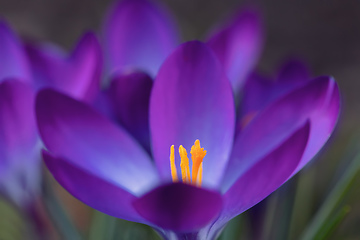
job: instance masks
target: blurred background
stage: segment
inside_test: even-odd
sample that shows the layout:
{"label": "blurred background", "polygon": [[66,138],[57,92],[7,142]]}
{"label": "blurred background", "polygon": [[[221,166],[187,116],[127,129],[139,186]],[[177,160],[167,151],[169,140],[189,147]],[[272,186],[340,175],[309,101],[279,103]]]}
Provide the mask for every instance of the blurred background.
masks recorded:
{"label": "blurred background", "polygon": [[[339,1],[333,0],[293,0],[253,1],[249,2],[237,0],[161,0],[174,14],[182,32],[183,40],[202,39],[209,30],[232,15],[236,10],[247,4],[256,5],[263,11],[266,36],[264,49],[257,70],[269,75],[274,74],[279,65],[285,60],[291,57],[297,57],[307,62],[314,76],[325,74],[334,76],[340,87],[343,101],[342,115],[335,133],[320,155],[296,176],[262,203],[234,220],[225,231],[222,239],[297,239],[318,210],[337,181],[343,174],[356,149],[360,150],[358,142],[360,115],[360,1],[350,0]],[[92,30],[98,33],[101,29],[104,15],[112,1],[107,0],[0,0],[0,15],[25,39],[53,42],[69,50],[85,30]],[[360,229],[357,225],[360,221],[360,177],[356,176],[340,205],[350,209],[343,220],[327,235],[325,239],[360,239]],[[77,227],[86,234],[91,224],[102,225],[93,221],[91,217],[97,214],[69,195],[53,181],[56,189]],[[150,239],[157,236],[149,228],[118,220],[113,227],[121,230],[116,239]],[[7,226],[8,221],[2,213],[0,217],[0,226]],[[54,230],[53,239],[62,239]],[[95,232],[92,239],[106,239],[97,237]],[[0,207],[5,208],[6,203],[1,203]],[[98,221],[107,216],[100,216]],[[12,212],[7,206],[6,211]]]}

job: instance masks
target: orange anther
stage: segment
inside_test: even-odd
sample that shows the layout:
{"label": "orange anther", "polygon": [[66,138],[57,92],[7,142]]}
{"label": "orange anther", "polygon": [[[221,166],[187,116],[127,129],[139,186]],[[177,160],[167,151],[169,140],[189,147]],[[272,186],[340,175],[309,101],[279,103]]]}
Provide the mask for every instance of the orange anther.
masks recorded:
{"label": "orange anther", "polygon": [[[180,164],[182,177],[182,181],[185,183],[196,185],[200,187],[202,183],[203,161],[203,159],[207,153],[204,149],[200,147],[200,141],[196,140],[190,151],[191,155],[192,163],[192,172],[191,170],[192,175],[190,175],[189,158],[188,158],[186,149],[181,145],[179,147],[179,153],[181,160]],[[174,150],[174,145],[172,145],[170,151],[170,156],[171,174],[174,183],[178,181],[177,171],[175,163]]]}
{"label": "orange anther", "polygon": [[177,170],[176,167],[175,162],[174,149],[174,145],[172,145],[170,151],[170,159],[171,169],[171,173],[173,181],[174,182],[178,182]]}
{"label": "orange anther", "polygon": [[205,158],[206,153],[205,149],[200,147],[200,141],[197,139],[192,147],[190,152],[192,156],[191,155],[192,161],[192,182],[194,185],[196,184],[200,166],[202,163],[204,156]]}

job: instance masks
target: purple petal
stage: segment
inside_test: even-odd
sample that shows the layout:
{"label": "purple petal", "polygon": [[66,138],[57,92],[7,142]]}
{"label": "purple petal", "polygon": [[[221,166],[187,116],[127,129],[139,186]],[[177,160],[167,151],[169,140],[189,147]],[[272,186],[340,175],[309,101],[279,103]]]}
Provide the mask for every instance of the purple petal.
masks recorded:
{"label": "purple petal", "polygon": [[40,173],[40,158],[39,156],[40,146],[37,133],[34,112],[34,94],[32,89],[24,82],[13,79],[6,79],[0,83],[0,175],[0,191],[17,204],[22,207],[31,202],[36,194],[39,187]]}
{"label": "purple petal", "polygon": [[130,133],[150,152],[149,114],[149,103],[151,88],[152,90],[153,81],[147,74],[140,72],[130,72],[132,73],[118,74],[112,79],[110,88],[109,89],[109,96],[112,103],[116,118],[126,130]]}
{"label": "purple petal", "polygon": [[91,106],[100,113],[107,117],[115,122],[116,122],[116,119],[113,107],[111,101],[109,97],[109,89],[102,89],[98,94],[96,98],[92,101]]}
{"label": "purple petal", "polygon": [[135,68],[144,71],[154,78],[160,66],[167,56],[175,47],[177,43],[177,36],[173,22],[169,14],[162,8],[146,0],[125,0],[116,3],[109,15],[105,24],[104,41],[104,49],[107,62],[108,72],[109,73],[126,68]]}
{"label": "purple petal", "polygon": [[100,46],[95,36],[87,32],[79,42],[69,57],[65,56],[64,53],[52,46],[47,45],[39,46],[34,46],[28,45],[26,50],[31,61],[35,84],[37,88],[51,87],[68,94],[76,98],[92,101],[98,93],[100,86],[102,59]]}
{"label": "purple petal", "polygon": [[107,119],[84,103],[75,100],[55,91],[49,89],[41,91],[38,95],[36,105],[36,109],[39,131],[46,148],[55,156],[65,158],[92,174],[107,181],[111,182],[135,194],[137,194],[150,185],[150,186],[157,182],[157,173],[149,157],[143,149],[123,130],[117,127]]}
{"label": "purple petal", "polygon": [[72,89],[72,95],[75,97],[82,98],[88,100],[92,100],[98,93],[100,89],[100,84],[102,72],[102,66],[103,64],[101,48],[99,43],[95,35],[91,33],[86,33],[82,38],[77,45],[73,51],[70,57],[69,62],[71,74],[71,81],[70,79],[67,85],[61,86],[64,91],[68,89]]}
{"label": "purple petal", "polygon": [[221,218],[219,218],[221,222],[227,221],[253,206],[262,200],[282,185],[291,175],[296,168],[301,158],[306,146],[309,137],[310,125],[308,121],[307,123],[298,130],[283,143],[262,159],[255,164],[239,177],[236,181],[224,195],[224,207]]}
{"label": "purple petal", "polygon": [[262,76],[258,74],[252,74],[248,79],[244,86],[243,96],[242,98],[240,110],[241,111],[240,116],[240,120],[249,114],[256,114],[258,111],[263,109],[267,105],[276,99],[276,87],[276,83],[270,79]]}
{"label": "purple petal", "polygon": [[[204,160],[203,181],[205,185],[217,185],[221,178],[232,146],[234,127],[234,102],[231,88],[228,80],[215,56],[209,48],[204,44],[195,41],[183,44],[164,62],[154,83],[150,101],[150,126],[152,138],[154,158],[161,176],[170,179],[170,169],[169,154],[171,145],[178,147],[182,145],[189,151],[195,140],[199,139],[202,146],[208,152]],[[178,173],[180,177],[180,168],[178,163]]]}
{"label": "purple petal", "polygon": [[24,83],[13,79],[8,79],[0,83],[0,149],[0,171],[5,170],[12,165],[23,164],[24,156],[30,155],[34,148],[37,142],[37,135],[35,117],[33,112],[34,104],[34,94],[31,88]]}
{"label": "purple petal", "polygon": [[0,69],[0,80],[7,78],[16,78],[20,80],[31,81],[31,77],[30,70],[28,65],[28,61],[24,52],[23,46],[22,44],[15,34],[5,22],[0,22],[0,60],[1,64]]}
{"label": "purple petal", "polygon": [[329,79],[328,91],[325,96],[321,109],[316,109],[312,114],[311,119],[311,128],[310,134],[309,141],[303,156],[294,174],[303,168],[316,154],[323,146],[326,142],[330,136],[334,129],[338,119],[340,112],[340,93],[338,87],[336,83],[333,79]]}
{"label": "purple petal", "polygon": [[262,22],[258,12],[248,9],[238,14],[234,20],[227,26],[211,37],[208,44],[214,51],[225,68],[234,90],[236,93],[241,88],[247,76],[253,69],[256,64],[262,48],[263,37]]}
{"label": "purple petal", "polygon": [[202,188],[198,188],[187,184],[175,183],[174,184],[164,185],[157,188],[151,191],[138,199],[134,201],[134,206],[141,216],[142,216],[149,221],[162,228],[172,230],[176,232],[192,232],[197,230],[209,223],[217,217],[222,207],[222,199],[219,193]]}
{"label": "purple petal", "polygon": [[337,86],[334,80],[328,77],[320,77],[311,81],[305,86],[295,90],[277,101],[258,114],[235,140],[232,156],[225,175],[224,184],[225,189],[231,185],[235,179],[243,173],[258,160],[270,152],[282,142],[309,119],[311,124],[310,138],[304,155],[297,170],[306,164],[320,149],[325,143],[333,130],[339,114],[339,94]]}
{"label": "purple petal", "polygon": [[56,158],[52,156],[47,152],[43,151],[43,158],[49,170],[57,181],[71,194],[78,199],[93,208],[109,215],[131,221],[141,222],[145,222],[133,208],[132,203],[136,198],[135,196],[114,183],[93,174],[75,163],[62,158]]}
{"label": "purple petal", "polygon": [[281,97],[289,93],[295,89],[306,85],[310,79],[309,70],[303,62],[296,60],[291,60],[284,63],[279,72],[276,81],[257,74],[252,74],[247,80],[244,86],[243,95],[237,124],[237,128],[241,129],[250,122],[257,113]]}

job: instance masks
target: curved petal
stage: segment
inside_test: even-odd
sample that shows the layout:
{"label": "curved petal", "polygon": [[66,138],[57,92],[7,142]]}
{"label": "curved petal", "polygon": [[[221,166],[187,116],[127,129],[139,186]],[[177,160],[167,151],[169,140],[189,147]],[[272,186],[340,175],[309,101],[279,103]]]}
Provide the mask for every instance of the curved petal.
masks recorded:
{"label": "curved petal", "polygon": [[317,153],[321,149],[328,139],[333,131],[339,117],[340,111],[340,93],[338,87],[336,83],[333,79],[329,79],[328,91],[327,92],[321,108],[313,112],[310,119],[312,128],[310,132],[309,142],[308,143],[304,154],[294,174],[303,168]]}
{"label": "curved petal", "polygon": [[153,81],[146,73],[135,71],[137,72],[133,72],[115,75],[112,80],[108,93],[111,101],[116,118],[121,124],[127,130],[137,139],[148,152],[150,152],[149,114],[149,103],[151,88],[152,90]]}
{"label": "curved petal", "polygon": [[70,57],[68,57],[61,51],[52,46],[47,45],[35,46],[27,45],[27,51],[28,55],[31,60],[31,65],[34,77],[35,85],[38,88],[51,87],[68,94],[76,98],[92,101],[99,92],[102,67],[102,59],[100,46],[95,36],[91,33],[87,33],[82,38],[74,49]]}
{"label": "curved petal", "polygon": [[164,229],[171,230],[177,232],[194,232],[212,221],[219,214],[222,207],[222,199],[220,193],[181,183],[175,183],[173,184],[163,185],[151,191],[138,199],[134,201],[134,206],[141,216],[156,225]]}
{"label": "curved petal", "polygon": [[248,9],[238,14],[230,24],[215,34],[209,39],[208,44],[214,51],[226,70],[227,74],[235,92],[238,92],[242,86],[247,76],[253,69],[261,52],[262,48],[263,37],[262,22],[258,12],[253,10]]}
{"label": "curved petal", "polygon": [[64,92],[68,89],[72,89],[71,95],[75,97],[81,98],[90,101],[94,99],[98,93],[100,89],[100,84],[102,72],[102,68],[103,62],[101,48],[99,42],[94,34],[89,32],[82,37],[77,45],[73,51],[68,62],[70,70],[70,78],[68,83],[60,87]]}
{"label": "curved petal", "polygon": [[93,208],[109,215],[131,221],[142,222],[146,222],[135,210],[132,205],[132,203],[136,198],[134,195],[118,186],[100,177],[89,172],[75,163],[62,158],[57,158],[45,151],[43,151],[43,158],[47,167],[57,181],[71,194],[78,199]]}
{"label": "curved petal", "polygon": [[117,70],[127,68],[136,68],[144,71],[154,78],[160,66],[167,56],[175,47],[177,43],[177,34],[172,20],[169,14],[162,8],[154,4],[150,1],[144,0],[126,0],[116,3],[109,15],[104,27],[104,50],[106,58],[107,70],[110,74]]}
{"label": "curved petal", "polygon": [[309,137],[310,123],[306,122],[304,126],[299,129],[279,146],[277,147],[270,153],[247,170],[244,174],[243,173],[223,196],[224,202],[224,207],[221,215],[215,226],[213,226],[213,230],[222,225],[234,217],[242,213],[262,200],[278,188],[289,178],[296,168],[301,158],[306,146]]}
{"label": "curved petal", "polygon": [[[196,139],[200,140],[201,144],[208,152],[204,160],[203,183],[209,186],[217,185],[222,176],[232,145],[234,129],[234,101],[230,84],[214,54],[202,43],[194,41],[183,44],[164,62],[154,83],[150,101],[150,128],[152,139],[154,157],[160,174],[166,178],[170,178],[170,169],[169,154],[171,145],[178,147],[182,145],[189,150]],[[180,177],[180,167],[178,173]]]}
{"label": "curved petal", "polygon": [[30,70],[28,65],[28,61],[24,52],[23,45],[12,30],[8,26],[5,22],[0,22],[0,60],[1,64],[0,69],[0,80],[3,80],[5,78],[15,78],[26,81],[31,81],[31,77]]}
{"label": "curved petal", "polygon": [[309,119],[312,127],[310,133],[310,138],[306,150],[297,170],[306,164],[320,149],[325,143],[333,130],[339,114],[339,106],[340,102],[338,89],[334,79],[327,77],[320,77],[311,81],[305,86],[291,92],[266,108],[257,115],[244,130],[240,133],[235,141],[231,159],[228,165],[224,180],[224,185],[225,189],[231,185],[237,177],[243,173],[258,160],[270,152]]}
{"label": "curved petal", "polygon": [[121,187],[134,194],[138,194],[150,185],[156,183],[157,179],[156,171],[149,157],[143,149],[123,130],[117,127],[104,117],[85,104],[70,98],[53,90],[41,90],[37,97],[36,104],[36,112],[40,134],[46,147],[53,155],[68,159],[85,170],[94,175]]}

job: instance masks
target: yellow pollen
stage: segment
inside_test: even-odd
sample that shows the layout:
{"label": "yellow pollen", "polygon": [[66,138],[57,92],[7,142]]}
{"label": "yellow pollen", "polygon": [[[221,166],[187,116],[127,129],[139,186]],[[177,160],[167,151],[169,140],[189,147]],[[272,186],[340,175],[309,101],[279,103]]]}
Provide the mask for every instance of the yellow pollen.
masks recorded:
{"label": "yellow pollen", "polygon": [[[190,173],[189,160],[186,149],[181,145],[179,147],[179,153],[181,160],[180,164],[183,183],[192,184],[200,187],[202,182],[203,160],[206,154],[206,151],[200,147],[200,141],[196,140],[190,151],[191,155],[192,163],[192,172],[191,170],[192,176]],[[173,182],[178,182],[177,170],[176,169],[174,153],[174,145],[172,145],[170,149],[170,157],[171,173]]]}

